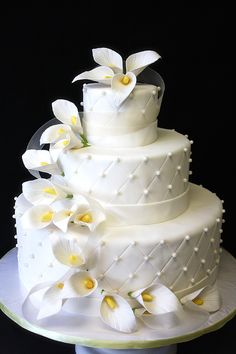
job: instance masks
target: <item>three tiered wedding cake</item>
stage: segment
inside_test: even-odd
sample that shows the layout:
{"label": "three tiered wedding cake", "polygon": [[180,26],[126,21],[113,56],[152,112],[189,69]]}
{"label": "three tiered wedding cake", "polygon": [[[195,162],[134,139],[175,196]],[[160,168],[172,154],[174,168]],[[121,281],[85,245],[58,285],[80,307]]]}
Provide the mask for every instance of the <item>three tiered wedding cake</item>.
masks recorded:
{"label": "three tiered wedding cake", "polygon": [[50,174],[50,178],[39,178],[23,183],[23,193],[16,200],[15,212],[17,232],[19,273],[22,284],[28,291],[27,301],[33,301],[38,310],[38,320],[54,315],[62,309],[79,315],[98,316],[113,329],[128,333],[136,331],[137,322],[152,328],[177,326],[186,308],[206,313],[217,311],[220,306],[220,297],[217,289],[216,280],[220,257],[220,242],[223,205],[216,195],[199,186],[189,183],[189,164],[191,160],[191,140],[175,131],[157,128],[157,120],[164,91],[164,82],[156,72],[146,67],[160,58],[155,51],[145,51],[131,55],[124,64],[119,54],[108,48],[93,49],[93,57],[98,66],[94,69],[78,75],[74,80],[91,80],[97,82],[83,85],[83,112],[79,112],[76,106],[70,101],[60,99],[51,104],[54,114],[58,121],[46,129],[40,137],[41,145],[49,144],[49,150],[28,149],[23,156],[23,161],[27,169]]}

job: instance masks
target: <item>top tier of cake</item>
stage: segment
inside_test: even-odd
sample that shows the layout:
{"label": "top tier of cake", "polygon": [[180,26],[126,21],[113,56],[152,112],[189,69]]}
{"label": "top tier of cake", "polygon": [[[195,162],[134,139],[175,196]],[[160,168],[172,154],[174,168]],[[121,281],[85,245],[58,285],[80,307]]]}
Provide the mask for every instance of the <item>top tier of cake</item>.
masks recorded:
{"label": "top tier of cake", "polygon": [[84,86],[83,91],[83,97],[84,115],[83,124],[85,133],[90,143],[97,146],[122,147],[127,147],[142,146],[150,144],[157,139],[157,118],[160,108],[159,92],[156,86],[148,84],[138,84],[126,100],[118,107],[114,104],[112,91],[110,87],[99,84],[89,84]]}

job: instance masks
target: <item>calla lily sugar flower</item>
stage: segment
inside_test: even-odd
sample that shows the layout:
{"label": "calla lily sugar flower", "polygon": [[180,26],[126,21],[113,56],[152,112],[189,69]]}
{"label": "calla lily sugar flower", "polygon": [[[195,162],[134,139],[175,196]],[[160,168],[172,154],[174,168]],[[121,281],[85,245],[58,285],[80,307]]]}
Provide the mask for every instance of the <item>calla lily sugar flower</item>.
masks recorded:
{"label": "calla lily sugar flower", "polygon": [[121,105],[124,100],[128,97],[135,87],[137,81],[136,77],[149,65],[160,59],[160,55],[154,51],[148,50],[133,54],[126,59],[125,66],[125,72],[123,69],[123,59],[118,53],[108,48],[97,48],[92,51],[95,62],[101,65],[89,71],[84,72],[76,76],[73,81],[74,82],[78,80],[90,80],[99,82],[103,84],[111,85],[114,97],[114,101],[117,106]]}

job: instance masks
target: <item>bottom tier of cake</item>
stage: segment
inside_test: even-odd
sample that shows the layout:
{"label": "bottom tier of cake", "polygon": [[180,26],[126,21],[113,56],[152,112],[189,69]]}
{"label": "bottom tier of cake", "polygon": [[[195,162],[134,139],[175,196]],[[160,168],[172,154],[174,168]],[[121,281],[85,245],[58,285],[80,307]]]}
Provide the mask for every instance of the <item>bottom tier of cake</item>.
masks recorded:
{"label": "bottom tier of cake", "polygon": [[98,291],[105,290],[109,292],[117,293],[127,298],[129,292],[144,288],[157,280],[172,290],[179,298],[214,282],[216,278],[220,256],[220,240],[222,216],[222,204],[216,195],[201,187],[191,184],[190,191],[190,203],[188,209],[181,215],[176,218],[163,223],[148,225],[137,225],[125,227],[106,227],[105,223],[94,233],[89,233],[86,229],[72,224],[65,235],[54,227],[31,231],[22,229],[20,218],[22,214],[28,206],[23,197],[19,197],[16,202],[16,217],[18,248],[18,257],[20,278],[24,286],[29,290],[37,284],[52,281],[57,282],[69,268],[58,262],[52,252],[51,241],[54,233],[70,239],[76,239],[82,250],[89,249],[92,261],[87,266],[98,281]]}

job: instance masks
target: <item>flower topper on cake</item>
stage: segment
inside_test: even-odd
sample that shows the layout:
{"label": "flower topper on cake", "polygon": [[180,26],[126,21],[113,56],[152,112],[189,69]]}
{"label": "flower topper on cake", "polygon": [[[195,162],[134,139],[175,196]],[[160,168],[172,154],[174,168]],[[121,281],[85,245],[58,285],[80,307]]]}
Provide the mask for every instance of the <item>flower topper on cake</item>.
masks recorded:
{"label": "flower topper on cake", "polygon": [[117,106],[121,105],[124,100],[128,97],[133,90],[136,84],[138,75],[149,65],[158,60],[160,56],[157,52],[150,50],[144,51],[130,55],[126,60],[125,65],[125,71],[123,68],[123,61],[121,56],[116,52],[108,48],[97,48],[92,50],[94,61],[100,65],[92,70],[83,72],[74,78],[73,82],[80,80],[92,80],[107,85],[111,85],[114,97],[114,101]]}

